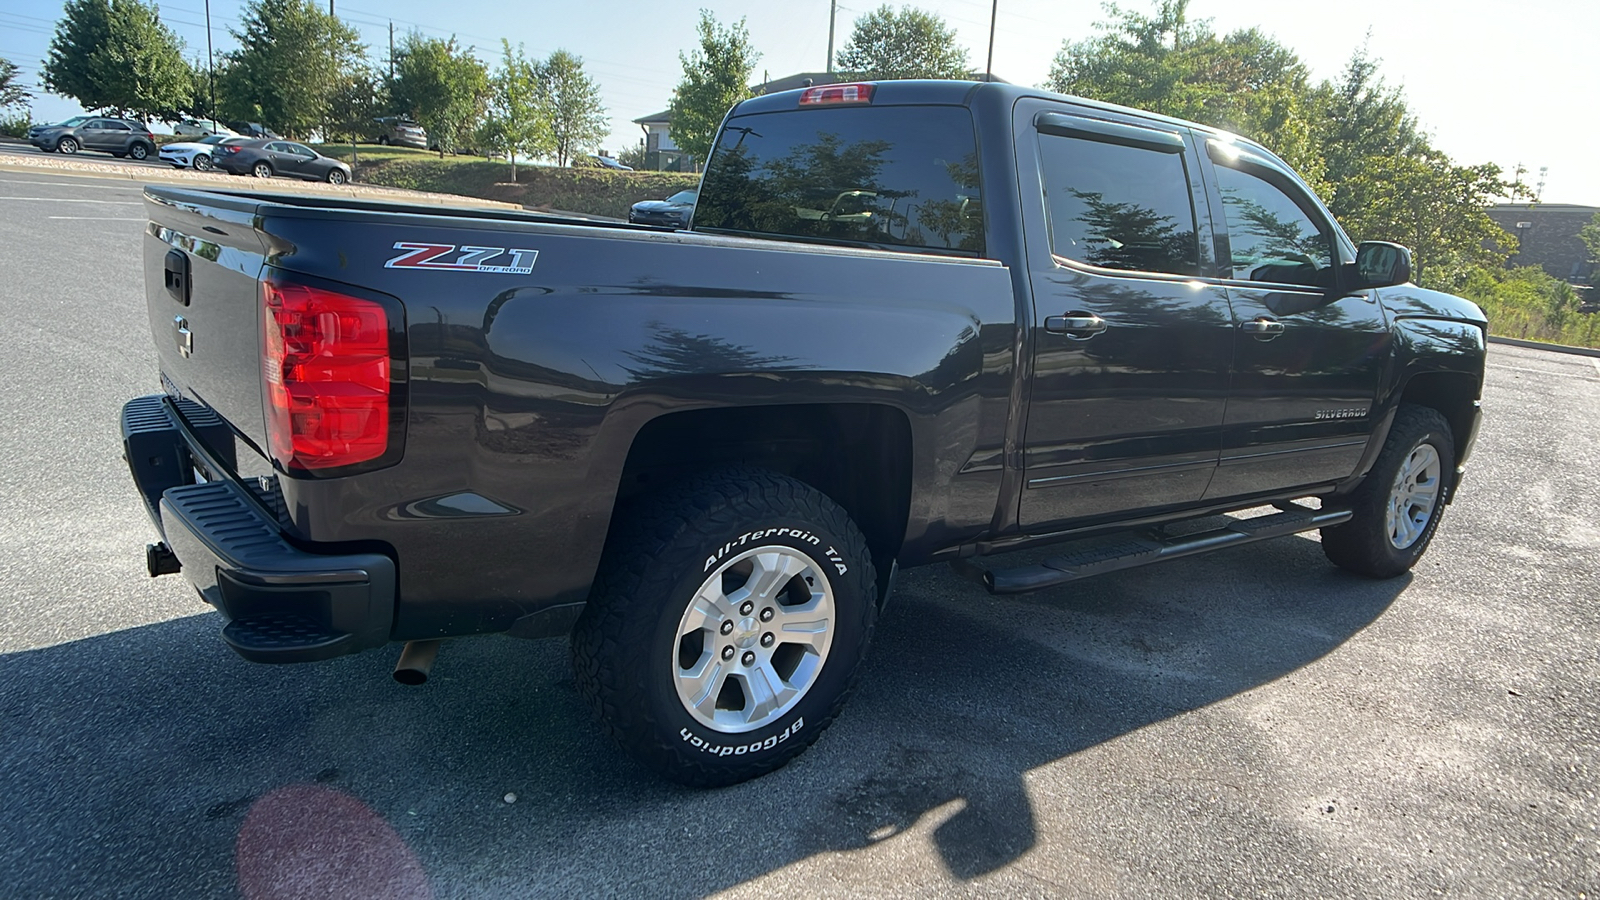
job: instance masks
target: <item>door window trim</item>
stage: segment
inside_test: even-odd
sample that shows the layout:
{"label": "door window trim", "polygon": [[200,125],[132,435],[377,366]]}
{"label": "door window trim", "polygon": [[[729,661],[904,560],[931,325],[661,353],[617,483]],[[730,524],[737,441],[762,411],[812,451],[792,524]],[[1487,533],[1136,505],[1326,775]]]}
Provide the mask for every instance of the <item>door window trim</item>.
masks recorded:
{"label": "door window trim", "polygon": [[[1354,261],[1354,245],[1314,192],[1285,166],[1245,145],[1214,137],[1205,139],[1207,162],[1214,168],[1229,168],[1261,178],[1284,193],[1309,219],[1332,236],[1333,264],[1335,268]],[[1219,248],[1217,283],[1240,288],[1327,295],[1331,292],[1315,286],[1277,282],[1254,281],[1235,277],[1230,251],[1226,264],[1226,275],[1221,275],[1224,265]],[[1225,209],[1217,209],[1213,223],[1213,233],[1227,240],[1231,252],[1231,234],[1228,228]],[[1208,193],[1215,192],[1215,198],[1220,200],[1220,187],[1213,172],[1207,174]]]}
{"label": "door window trim", "polygon": [[[1196,266],[1203,271],[1207,268],[1208,260],[1202,244],[1202,225],[1205,221],[1197,201],[1196,191],[1199,185],[1188,145],[1182,134],[1173,131],[1055,111],[1047,110],[1034,115],[1035,141],[1042,135],[1117,145],[1179,156],[1184,172],[1192,222],[1196,239]],[[1051,232],[1052,216],[1049,200],[1042,197],[1047,249],[1057,269],[1067,269],[1104,277],[1128,277],[1167,282],[1214,283],[1220,279],[1202,274],[1181,274],[1138,269],[1122,269],[1101,267],[1056,253]],[[1047,183],[1044,154],[1036,151],[1040,190],[1044,191]]]}

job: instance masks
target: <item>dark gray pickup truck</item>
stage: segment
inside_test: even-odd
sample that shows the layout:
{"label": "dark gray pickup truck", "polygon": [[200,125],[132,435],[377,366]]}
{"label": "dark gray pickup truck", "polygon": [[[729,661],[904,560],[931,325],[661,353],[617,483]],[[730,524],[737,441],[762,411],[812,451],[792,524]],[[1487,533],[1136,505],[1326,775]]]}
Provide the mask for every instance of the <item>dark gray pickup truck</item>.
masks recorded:
{"label": "dark gray pickup truck", "polygon": [[[302,663],[406,641],[396,677],[421,682],[442,639],[496,633],[533,638],[571,633],[579,688],[627,751],[674,778],[699,785],[727,784],[777,768],[816,739],[843,704],[899,567],[944,562],[998,594],[1040,589],[1107,571],[1315,529],[1333,563],[1374,578],[1398,575],[1418,561],[1455,491],[1478,426],[1485,318],[1472,303],[1410,285],[1410,254],[1393,244],[1353,244],[1293,172],[1260,145],[1179,121],[1004,84],[885,82],[785,92],[741,102],[722,125],[688,230],[570,221],[520,212],[430,208],[242,192],[148,188],[147,298],[164,391],[128,403],[121,422],[128,462],[162,539],[146,551],[152,575],[181,571],[225,620],[221,638],[247,660]],[[986,556],[1056,542],[1061,555],[1024,567]],[[1248,510],[1206,530],[1171,523]]]}

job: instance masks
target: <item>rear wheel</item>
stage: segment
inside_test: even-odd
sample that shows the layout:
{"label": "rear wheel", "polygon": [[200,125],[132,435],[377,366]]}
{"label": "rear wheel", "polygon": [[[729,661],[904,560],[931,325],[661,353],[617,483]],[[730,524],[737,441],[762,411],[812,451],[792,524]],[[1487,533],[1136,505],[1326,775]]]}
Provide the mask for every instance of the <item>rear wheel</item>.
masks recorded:
{"label": "rear wheel", "polygon": [[122,151],[113,151],[112,154],[115,158],[121,159],[126,157],[128,155]]}
{"label": "rear wheel", "polygon": [[258,178],[270,178],[273,174],[272,166],[268,163],[263,161],[255,163],[252,169],[252,174]]}
{"label": "rear wheel", "polygon": [[380,135],[377,141],[379,145],[387,145],[390,143],[389,138],[385,135]]}
{"label": "rear wheel", "polygon": [[141,161],[146,159],[150,155],[152,148],[147,144],[140,142],[136,142],[128,149],[128,154],[131,158]]}
{"label": "rear wheel", "polygon": [[577,685],[611,734],[631,755],[674,780],[705,787],[733,784],[781,767],[815,740],[842,708],[869,643],[877,613],[875,573],[865,539],[843,510],[818,491],[794,479],[761,470],[739,469],[702,474],[643,501],[619,526],[608,543],[587,607],[572,636]]}
{"label": "rear wheel", "polygon": [[1413,405],[1401,405],[1384,446],[1371,471],[1349,499],[1353,517],[1345,524],[1321,530],[1323,553],[1339,567],[1374,578],[1390,578],[1412,569],[1426,550],[1436,530],[1445,505],[1445,487],[1455,468],[1453,435],[1445,418],[1435,409]]}
{"label": "rear wheel", "polygon": [[57,143],[56,150],[61,153],[70,155],[78,152],[80,146],[76,139],[71,137],[61,137]]}

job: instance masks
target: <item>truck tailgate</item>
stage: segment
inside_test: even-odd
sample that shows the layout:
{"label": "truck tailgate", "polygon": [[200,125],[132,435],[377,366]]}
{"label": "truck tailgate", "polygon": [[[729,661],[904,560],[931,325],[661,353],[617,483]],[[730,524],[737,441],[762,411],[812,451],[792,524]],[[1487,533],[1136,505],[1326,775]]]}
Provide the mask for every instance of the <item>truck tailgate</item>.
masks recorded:
{"label": "truck tailgate", "polygon": [[194,201],[192,193],[182,200],[146,191],[146,206],[149,218],[144,241],[146,296],[151,328],[166,389],[209,407],[258,449],[266,446],[262,390],[261,302],[257,282],[269,251],[253,220],[260,201],[209,193],[204,204]]}

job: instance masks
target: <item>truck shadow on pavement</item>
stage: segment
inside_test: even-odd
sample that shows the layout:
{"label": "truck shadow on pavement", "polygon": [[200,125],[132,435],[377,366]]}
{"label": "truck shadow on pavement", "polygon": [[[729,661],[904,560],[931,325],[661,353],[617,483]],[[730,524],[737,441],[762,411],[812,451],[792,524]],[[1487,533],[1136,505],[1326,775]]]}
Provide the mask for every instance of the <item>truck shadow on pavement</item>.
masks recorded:
{"label": "truck shadow on pavement", "polygon": [[636,766],[602,738],[572,688],[564,642],[485,639],[447,644],[427,686],[404,689],[387,678],[398,649],[313,665],[275,668],[238,661],[217,640],[218,618],[204,614],[0,658],[0,773],[6,793],[0,824],[0,863],[12,896],[626,896],[701,897],[821,854],[856,850],[918,831],[953,876],[968,880],[1008,865],[1066,822],[1035,812],[1040,790],[1025,779],[1038,766],[1068,765],[1067,785],[1094,769],[1074,754],[1275,681],[1335,650],[1386,610],[1410,578],[1374,583],[1333,570],[1310,539],[1291,538],[1016,598],[995,599],[937,567],[904,573],[855,695],[827,735],[789,767],[750,783],[712,792],[676,788]]}

